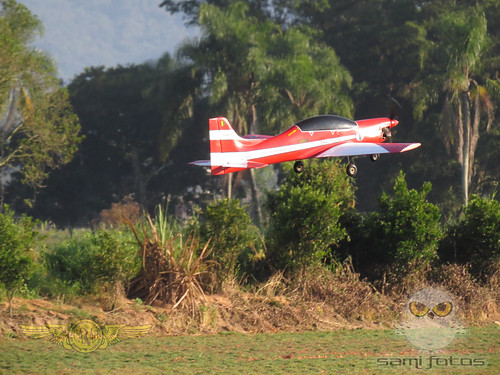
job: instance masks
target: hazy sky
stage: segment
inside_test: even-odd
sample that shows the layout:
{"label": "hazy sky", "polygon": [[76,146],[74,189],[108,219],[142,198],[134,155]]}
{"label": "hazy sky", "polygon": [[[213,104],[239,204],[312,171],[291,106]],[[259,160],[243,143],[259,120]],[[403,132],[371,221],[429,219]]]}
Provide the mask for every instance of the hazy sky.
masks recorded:
{"label": "hazy sky", "polygon": [[67,83],[86,67],[103,65],[107,67],[139,63],[158,58],[167,51],[172,54],[180,43],[187,37],[194,37],[198,30],[185,27],[181,15],[172,16],[163,8],[159,8],[160,0],[16,0],[29,8],[42,22],[45,30],[43,36],[35,41],[35,46],[47,52],[55,59],[59,75]]}

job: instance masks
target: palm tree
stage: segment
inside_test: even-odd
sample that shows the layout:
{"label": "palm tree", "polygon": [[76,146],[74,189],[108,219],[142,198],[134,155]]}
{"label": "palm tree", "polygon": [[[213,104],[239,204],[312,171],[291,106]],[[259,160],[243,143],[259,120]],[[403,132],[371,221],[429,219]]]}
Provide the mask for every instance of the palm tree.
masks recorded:
{"label": "palm tree", "polygon": [[474,173],[474,160],[478,142],[482,129],[481,125],[482,115],[486,115],[487,122],[483,129],[489,132],[493,119],[494,108],[489,93],[489,88],[497,83],[493,80],[488,79],[485,68],[488,61],[485,57],[488,51],[489,43],[486,16],[478,7],[442,12],[428,28],[429,39],[426,46],[429,58],[424,73],[425,77],[412,83],[415,102],[415,111],[417,118],[421,118],[423,113],[430,105],[442,102],[440,134],[448,152],[454,156],[461,166],[461,182],[464,202],[468,201],[469,191]]}
{"label": "palm tree", "polygon": [[322,43],[316,42],[312,31],[305,29],[290,28],[284,32],[280,30],[266,38],[266,55],[260,62],[263,81],[259,93],[259,111],[267,132],[275,132],[284,130],[298,121],[304,118],[323,113],[333,113],[345,116],[351,116],[353,111],[353,104],[350,94],[352,79],[347,69],[342,66],[334,50]]}

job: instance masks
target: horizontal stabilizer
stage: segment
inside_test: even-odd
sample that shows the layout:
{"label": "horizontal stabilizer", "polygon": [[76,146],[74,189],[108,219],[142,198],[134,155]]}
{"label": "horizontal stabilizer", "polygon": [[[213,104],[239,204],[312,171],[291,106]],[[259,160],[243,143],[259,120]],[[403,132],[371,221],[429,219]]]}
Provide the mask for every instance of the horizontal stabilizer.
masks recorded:
{"label": "horizontal stabilizer", "polygon": [[227,168],[262,168],[267,166],[268,164],[252,161],[245,161],[247,160],[238,161],[226,162],[222,164],[217,165],[213,165],[210,160],[199,160],[188,163],[191,165],[193,165],[209,167],[213,166]]}
{"label": "horizontal stabilizer", "polygon": [[211,164],[210,160],[198,160],[189,163],[187,164],[193,165],[209,167],[211,166]]}
{"label": "horizontal stabilizer", "polygon": [[420,143],[370,143],[359,142],[361,143],[345,143],[331,147],[331,148],[315,156],[318,157],[336,157],[349,156],[366,155],[390,153],[400,153],[412,150],[420,146]]}

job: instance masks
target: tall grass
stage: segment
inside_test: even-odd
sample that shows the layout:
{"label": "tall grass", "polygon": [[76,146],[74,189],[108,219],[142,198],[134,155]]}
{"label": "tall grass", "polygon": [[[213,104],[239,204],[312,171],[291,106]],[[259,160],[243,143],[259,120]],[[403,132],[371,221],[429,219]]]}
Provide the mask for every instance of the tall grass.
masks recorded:
{"label": "tall grass", "polygon": [[173,309],[179,308],[188,312],[193,316],[199,311],[199,303],[206,301],[205,291],[209,288],[213,275],[214,261],[207,259],[210,253],[209,240],[203,247],[194,235],[188,236],[185,241],[181,233],[174,234],[175,227],[160,207],[154,220],[147,213],[147,226],[143,225],[141,234],[132,223],[128,223],[135,236],[139,248],[142,264],[139,274],[132,282],[129,296],[142,299],[146,304],[151,304],[157,301],[174,305]]}

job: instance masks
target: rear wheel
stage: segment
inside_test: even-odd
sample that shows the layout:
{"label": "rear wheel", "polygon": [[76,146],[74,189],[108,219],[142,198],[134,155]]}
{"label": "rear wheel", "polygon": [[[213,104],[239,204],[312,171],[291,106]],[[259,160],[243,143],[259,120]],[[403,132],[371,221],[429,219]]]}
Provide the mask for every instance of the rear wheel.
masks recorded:
{"label": "rear wheel", "polygon": [[378,161],[380,158],[380,154],[373,154],[371,155],[370,156],[370,160],[374,162]]}
{"label": "rear wheel", "polygon": [[357,174],[358,170],[356,165],[351,163],[347,166],[346,170],[347,174],[351,177],[355,177]]}
{"label": "rear wheel", "polygon": [[294,165],[294,171],[297,173],[301,173],[303,172],[305,167],[303,162],[301,161],[296,161]]}

